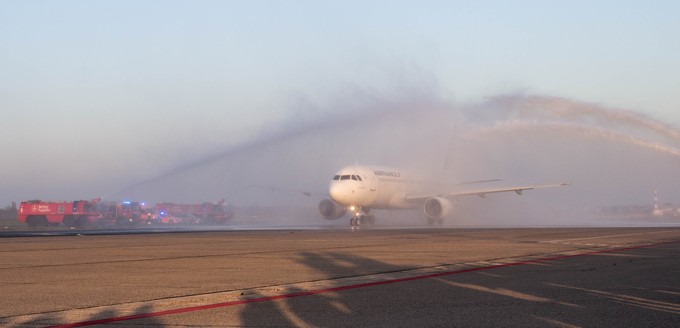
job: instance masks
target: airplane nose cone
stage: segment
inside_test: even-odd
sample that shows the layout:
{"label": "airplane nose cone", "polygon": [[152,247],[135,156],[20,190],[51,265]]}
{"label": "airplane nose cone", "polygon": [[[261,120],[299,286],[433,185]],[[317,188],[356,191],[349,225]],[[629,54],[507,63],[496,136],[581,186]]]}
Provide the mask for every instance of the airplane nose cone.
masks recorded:
{"label": "airplane nose cone", "polygon": [[332,200],[340,204],[347,204],[351,203],[350,199],[352,192],[347,184],[340,183],[333,181],[329,187],[329,194]]}

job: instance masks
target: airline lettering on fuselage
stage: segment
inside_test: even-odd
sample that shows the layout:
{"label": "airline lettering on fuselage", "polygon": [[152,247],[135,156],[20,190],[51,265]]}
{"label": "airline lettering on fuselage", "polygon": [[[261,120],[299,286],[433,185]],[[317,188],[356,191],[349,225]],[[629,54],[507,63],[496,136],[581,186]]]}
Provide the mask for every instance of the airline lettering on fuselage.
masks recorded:
{"label": "airline lettering on fuselage", "polygon": [[395,171],[388,171],[374,170],[374,174],[377,176],[393,177],[398,178],[400,177],[400,173]]}

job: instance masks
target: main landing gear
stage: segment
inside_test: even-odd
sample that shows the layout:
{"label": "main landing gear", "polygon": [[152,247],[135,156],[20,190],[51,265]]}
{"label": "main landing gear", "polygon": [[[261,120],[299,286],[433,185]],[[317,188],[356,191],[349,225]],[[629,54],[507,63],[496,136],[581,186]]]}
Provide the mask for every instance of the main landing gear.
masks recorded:
{"label": "main landing gear", "polygon": [[350,219],[350,225],[353,231],[359,228],[359,226],[371,225],[371,226],[375,224],[375,216],[368,214],[371,209],[364,209],[358,208],[353,214],[353,215]]}

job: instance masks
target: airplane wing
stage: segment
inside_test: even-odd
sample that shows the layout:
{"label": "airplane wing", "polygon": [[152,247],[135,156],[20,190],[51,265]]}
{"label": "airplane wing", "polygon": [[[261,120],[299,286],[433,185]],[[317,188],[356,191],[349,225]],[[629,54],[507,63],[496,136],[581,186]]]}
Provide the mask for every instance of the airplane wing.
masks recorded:
{"label": "airplane wing", "polygon": [[571,185],[565,182],[557,184],[537,185],[521,186],[499,188],[491,188],[461,191],[448,193],[432,194],[418,194],[406,195],[406,200],[413,201],[419,201],[434,197],[453,198],[468,196],[477,196],[483,198],[485,198],[487,194],[507,192],[514,192],[521,196],[523,191],[528,190],[561,187]]}

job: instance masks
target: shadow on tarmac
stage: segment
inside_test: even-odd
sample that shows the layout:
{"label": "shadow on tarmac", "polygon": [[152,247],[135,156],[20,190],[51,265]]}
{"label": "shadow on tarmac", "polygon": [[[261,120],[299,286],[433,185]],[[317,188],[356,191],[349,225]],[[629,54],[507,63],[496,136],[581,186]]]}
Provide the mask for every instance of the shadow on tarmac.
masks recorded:
{"label": "shadow on tarmac", "polygon": [[[358,326],[385,327],[444,326],[448,327],[463,326],[581,327],[586,326],[610,327],[633,326],[677,327],[680,318],[680,247],[675,244],[607,253],[510,266],[423,279],[412,280],[339,291],[325,291],[309,295],[235,305],[238,317],[227,314],[235,311],[207,312],[225,326],[260,327],[353,327]],[[388,273],[386,280],[397,279],[396,273],[410,268],[392,265],[365,257],[343,253],[323,252],[302,252],[298,261],[308,267],[324,274],[329,279],[360,276],[375,273]],[[150,316],[140,319],[110,323],[119,326],[146,326],[163,327],[174,319]],[[105,309],[88,319],[92,323],[128,315]],[[32,327],[57,320],[47,315],[21,325]],[[147,305],[137,308],[136,314],[151,314],[154,309]],[[282,291],[281,295],[305,292],[297,287],[290,287]],[[261,298],[267,296],[255,293],[243,299]]]}
{"label": "shadow on tarmac", "polygon": [[[557,326],[561,327],[594,326],[610,327],[635,326],[676,327],[680,319],[680,284],[677,246],[653,254],[647,249],[637,249],[619,253],[587,256],[486,270],[335,292],[329,292],[245,305],[240,314],[240,325],[247,327],[278,326],[313,327],[386,326],[394,327],[433,326],[527,326],[534,327]],[[408,268],[381,263],[365,257],[333,253],[302,253],[300,262],[331,277],[347,277],[367,274],[380,267],[380,272],[397,272]],[[289,288],[281,294],[299,293],[303,290]]]}

